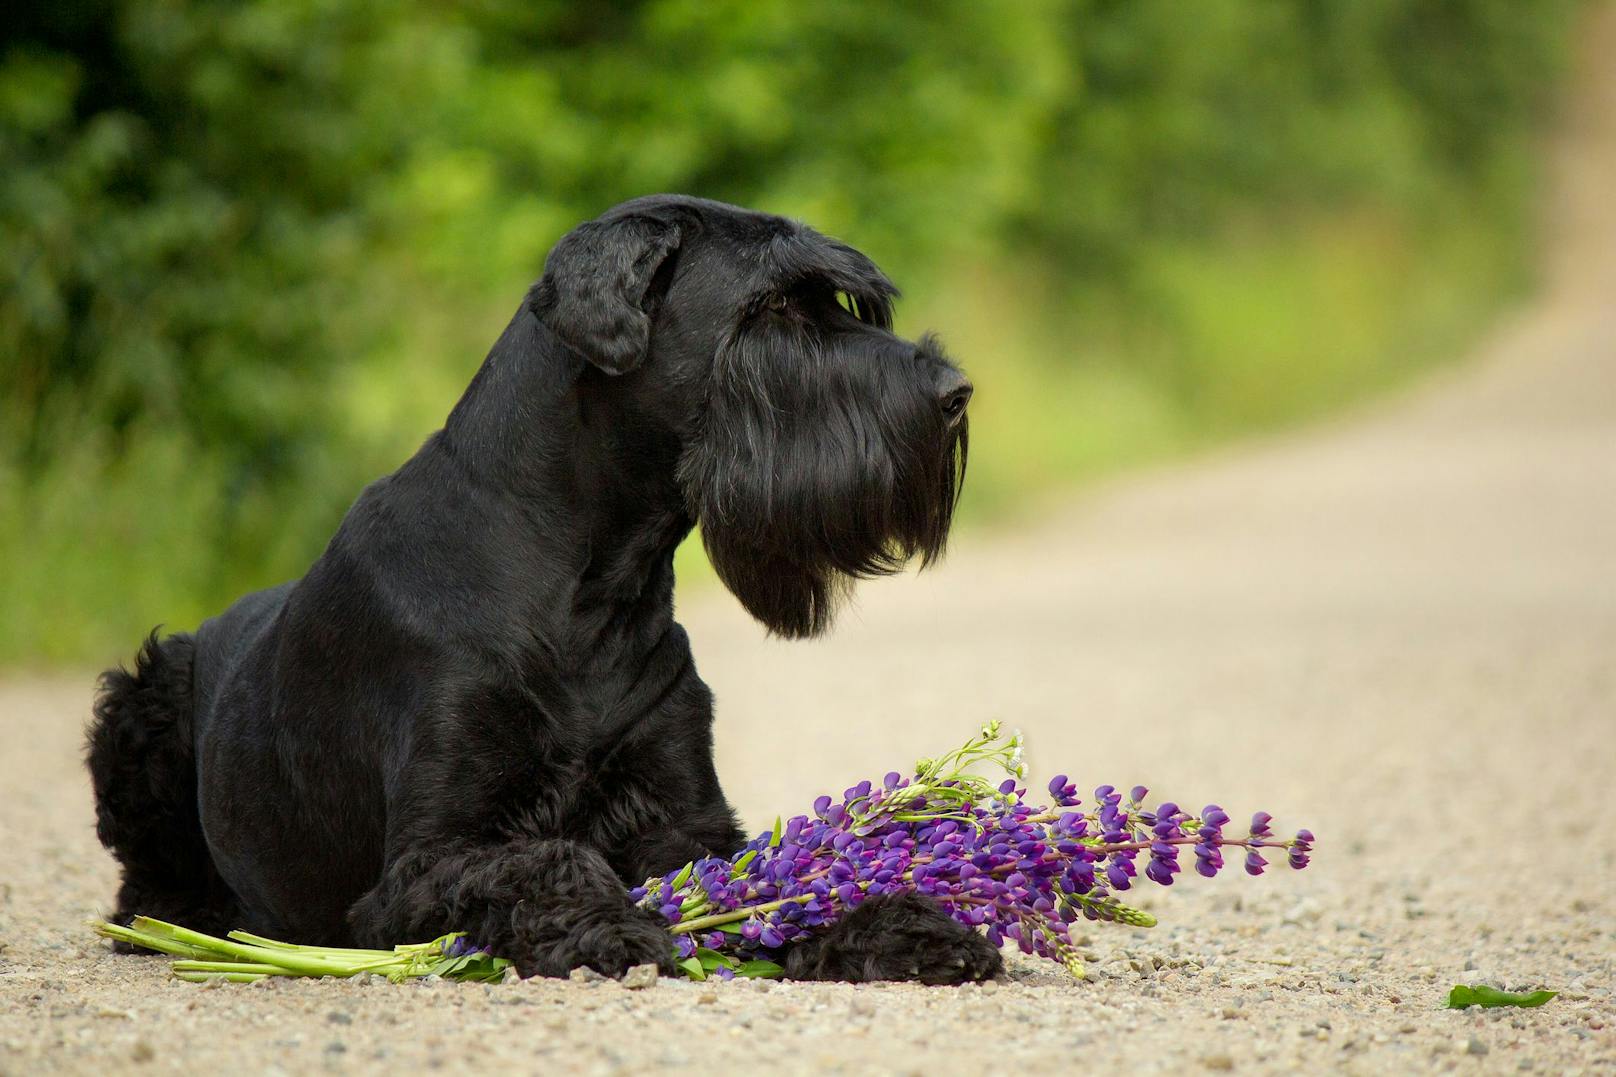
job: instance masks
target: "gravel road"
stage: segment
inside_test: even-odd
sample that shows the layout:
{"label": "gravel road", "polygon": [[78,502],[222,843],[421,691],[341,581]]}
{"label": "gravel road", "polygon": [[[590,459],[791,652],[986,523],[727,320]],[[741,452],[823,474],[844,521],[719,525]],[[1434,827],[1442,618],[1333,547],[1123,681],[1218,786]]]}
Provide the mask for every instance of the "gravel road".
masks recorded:
{"label": "gravel road", "polygon": [[[719,702],[720,771],[750,825],[960,740],[984,718],[1000,717],[1028,733],[1034,774],[1068,771],[1083,784],[1142,782],[1180,802],[1266,810],[1320,838],[1310,870],[1187,880],[1144,901],[1163,921],[1154,931],[1105,927],[1083,936],[1091,978],[1080,984],[1019,957],[1005,980],[966,989],[788,984],[622,986],[538,981],[496,986],[301,983],[203,988],[169,981],[161,960],[113,957],[81,925],[111,896],[115,873],[97,845],[77,750],[89,698],[89,675],[1,682],[0,1073],[479,1069],[508,1073],[769,1067],[775,1072],[1043,1072],[1083,1064],[1126,1072],[1245,1071],[1616,1073],[1616,851],[1605,798],[1616,785],[1616,258],[1616,65],[1616,7],[1602,8],[1584,38],[1589,61],[1559,156],[1545,295],[1504,324],[1480,355],[1371,412],[1046,504],[1009,533],[968,535],[938,571],[870,586],[832,639],[803,645],[766,641],[726,595],[699,594],[682,613]],[[1446,989],[1460,981],[1563,991],[1539,1010],[1444,1011]]]}

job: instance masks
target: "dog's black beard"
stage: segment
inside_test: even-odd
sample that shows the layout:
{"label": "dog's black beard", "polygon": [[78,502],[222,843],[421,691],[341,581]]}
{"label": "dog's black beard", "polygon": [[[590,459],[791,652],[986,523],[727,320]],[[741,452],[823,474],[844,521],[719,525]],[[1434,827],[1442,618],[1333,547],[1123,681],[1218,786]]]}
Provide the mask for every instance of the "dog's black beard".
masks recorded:
{"label": "dog's black beard", "polygon": [[719,576],[750,613],[776,634],[794,639],[823,632],[856,579],[894,573],[915,556],[928,565],[943,552],[965,470],[968,440],[964,419],[951,430],[937,400],[938,348],[928,337],[916,357],[910,344],[849,334],[822,341],[810,325],[791,330],[755,325],[742,331],[719,351],[704,431],[682,463],[682,479],[701,527],[705,548]]}

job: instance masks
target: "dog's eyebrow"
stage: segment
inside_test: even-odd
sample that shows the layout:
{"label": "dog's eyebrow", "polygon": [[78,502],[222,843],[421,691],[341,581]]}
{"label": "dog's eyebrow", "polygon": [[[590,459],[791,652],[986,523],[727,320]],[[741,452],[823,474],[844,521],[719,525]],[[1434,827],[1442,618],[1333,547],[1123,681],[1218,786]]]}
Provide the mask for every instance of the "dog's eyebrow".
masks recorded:
{"label": "dog's eyebrow", "polygon": [[900,292],[870,258],[851,246],[804,227],[796,232],[777,235],[765,248],[762,265],[772,288],[788,288],[805,283],[821,283],[845,293],[854,300],[860,319],[880,328],[891,328],[892,301]]}

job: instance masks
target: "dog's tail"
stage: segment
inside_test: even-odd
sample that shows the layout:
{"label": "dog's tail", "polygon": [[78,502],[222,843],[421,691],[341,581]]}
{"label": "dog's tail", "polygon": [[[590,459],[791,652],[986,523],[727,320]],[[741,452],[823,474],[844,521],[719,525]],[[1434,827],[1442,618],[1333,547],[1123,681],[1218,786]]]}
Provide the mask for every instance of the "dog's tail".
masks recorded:
{"label": "dog's tail", "polygon": [[118,667],[103,673],[87,735],[86,756],[95,798],[98,837],[121,864],[123,876],[113,920],[126,924],[134,915],[149,915],[206,931],[229,930],[235,903],[212,862],[200,824],[193,730],[194,707],[193,684],[194,637],[181,633],[159,640],[155,630],[139,650],[133,671]]}

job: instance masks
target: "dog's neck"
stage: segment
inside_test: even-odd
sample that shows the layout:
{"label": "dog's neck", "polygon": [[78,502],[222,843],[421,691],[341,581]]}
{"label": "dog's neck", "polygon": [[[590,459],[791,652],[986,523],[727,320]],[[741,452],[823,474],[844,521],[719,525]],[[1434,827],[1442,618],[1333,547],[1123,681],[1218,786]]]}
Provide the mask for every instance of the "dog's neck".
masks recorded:
{"label": "dog's neck", "polygon": [[507,327],[445,424],[443,440],[465,470],[529,515],[535,563],[565,567],[564,577],[549,573],[533,581],[535,605],[551,614],[570,610],[571,623],[554,626],[584,654],[599,652],[606,636],[631,636],[650,646],[672,623],[673,551],[694,526],[672,466],[679,449],[677,436],[634,408],[618,381],[595,370],[564,345],[525,307]]}

